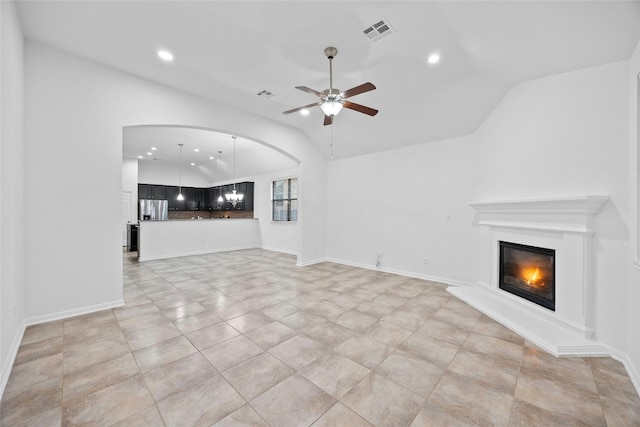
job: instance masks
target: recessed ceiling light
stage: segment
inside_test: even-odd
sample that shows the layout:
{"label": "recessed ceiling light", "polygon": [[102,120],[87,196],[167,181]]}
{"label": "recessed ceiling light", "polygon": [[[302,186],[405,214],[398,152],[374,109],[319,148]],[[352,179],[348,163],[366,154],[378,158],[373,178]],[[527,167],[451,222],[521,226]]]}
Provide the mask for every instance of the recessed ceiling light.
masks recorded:
{"label": "recessed ceiling light", "polygon": [[152,153],[151,152],[147,152],[147,155],[152,155]]}
{"label": "recessed ceiling light", "polygon": [[310,115],[309,114],[309,110],[307,109],[302,109],[301,111],[300,109],[300,114],[304,116]]}
{"label": "recessed ceiling light", "polygon": [[159,50],[157,53],[158,57],[164,61],[166,62],[170,62],[173,61],[174,57],[172,53],[166,50]]}
{"label": "recessed ceiling light", "polygon": [[214,160],[214,156],[210,156],[209,158],[210,160]]}
{"label": "recessed ceiling light", "polygon": [[195,166],[195,163],[191,162],[193,163],[190,163],[191,166]]}
{"label": "recessed ceiling light", "polygon": [[153,151],[157,150],[157,148],[155,147],[151,147],[152,152]]}
{"label": "recessed ceiling light", "polygon": [[435,64],[439,62],[440,61],[440,57],[438,53],[432,53],[428,58],[428,63],[431,64]]}
{"label": "recessed ceiling light", "polygon": [[141,155],[138,155],[137,157],[138,159],[142,159],[145,158]]}
{"label": "recessed ceiling light", "polygon": [[200,149],[196,148],[195,147],[194,152],[199,152],[199,150]]}

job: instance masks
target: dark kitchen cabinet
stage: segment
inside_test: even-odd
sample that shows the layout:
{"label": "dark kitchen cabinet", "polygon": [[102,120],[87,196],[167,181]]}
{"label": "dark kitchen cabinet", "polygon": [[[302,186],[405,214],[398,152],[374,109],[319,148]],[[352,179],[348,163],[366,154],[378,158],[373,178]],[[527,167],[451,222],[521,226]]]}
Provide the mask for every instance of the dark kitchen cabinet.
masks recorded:
{"label": "dark kitchen cabinet", "polygon": [[184,210],[184,201],[178,201],[177,199],[179,192],[179,187],[175,186],[166,186],[166,194],[168,202],[168,206],[169,210],[173,211],[180,210]]}
{"label": "dark kitchen cabinet", "polygon": [[206,210],[205,203],[205,189],[203,188],[194,188],[194,201],[195,209],[193,210]]}
{"label": "dark kitchen cabinet", "polygon": [[[213,211],[230,210],[241,210],[252,211],[254,208],[254,182],[242,182],[236,184],[235,188],[238,194],[243,194],[243,201],[236,204],[235,208],[226,198],[226,194],[232,193],[234,187],[233,184],[207,188],[182,187],[182,193],[184,200],[180,201],[177,198],[180,191],[180,186],[170,186],[147,184],[138,184],[138,199],[163,199],[168,200],[168,209],[172,211],[188,211],[209,210]],[[218,202],[219,197],[222,197],[223,202]]]}
{"label": "dark kitchen cabinet", "polygon": [[138,184],[138,199],[167,199],[167,186],[160,185],[144,184]]}

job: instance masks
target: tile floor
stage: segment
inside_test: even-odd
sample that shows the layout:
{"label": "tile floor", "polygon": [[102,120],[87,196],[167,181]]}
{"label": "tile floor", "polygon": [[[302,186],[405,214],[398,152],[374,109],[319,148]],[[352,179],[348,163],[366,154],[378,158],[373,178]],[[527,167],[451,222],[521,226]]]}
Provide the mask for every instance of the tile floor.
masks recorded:
{"label": "tile floor", "polygon": [[124,253],[125,307],[30,327],[26,331],[1,403],[1,426],[115,425],[120,426],[420,426],[625,426],[640,425],[640,400],[622,365],[610,358],[556,359],[448,294],[441,284],[328,263],[300,268],[292,256],[261,250],[247,250],[141,263]]}

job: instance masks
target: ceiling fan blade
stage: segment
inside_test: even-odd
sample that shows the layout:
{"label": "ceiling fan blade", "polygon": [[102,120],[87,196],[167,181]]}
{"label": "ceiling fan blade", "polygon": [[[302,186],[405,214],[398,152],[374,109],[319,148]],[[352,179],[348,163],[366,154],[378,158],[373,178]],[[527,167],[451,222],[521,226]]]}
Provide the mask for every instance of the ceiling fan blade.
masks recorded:
{"label": "ceiling fan blade", "polygon": [[302,91],[312,94],[317,95],[315,96],[321,97],[322,93],[312,89],[305,86],[296,86],[295,88]]}
{"label": "ceiling fan blade", "polygon": [[319,105],[319,102],[315,102],[317,103],[314,103],[303,106],[296,108],[283,112],[283,114],[289,114],[305,109],[315,107]]}
{"label": "ceiling fan blade", "polygon": [[375,116],[378,112],[378,110],[373,109],[369,107],[347,101],[345,101],[343,105],[344,108],[346,108],[360,112],[371,116]]}
{"label": "ceiling fan blade", "polygon": [[376,89],[376,86],[369,82],[363,84],[350,89],[343,92],[343,97],[346,98],[370,91]]}
{"label": "ceiling fan blade", "polygon": [[333,122],[333,117],[335,116],[331,116],[325,115],[324,118],[324,125],[331,125]]}

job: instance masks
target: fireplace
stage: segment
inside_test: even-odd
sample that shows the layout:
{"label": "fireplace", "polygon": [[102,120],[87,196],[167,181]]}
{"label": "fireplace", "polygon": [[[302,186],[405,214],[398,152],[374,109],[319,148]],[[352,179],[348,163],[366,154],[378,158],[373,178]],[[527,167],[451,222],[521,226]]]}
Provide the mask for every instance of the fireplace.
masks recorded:
{"label": "fireplace", "polygon": [[513,294],[551,310],[555,311],[555,250],[507,242],[499,240],[499,288]]}

